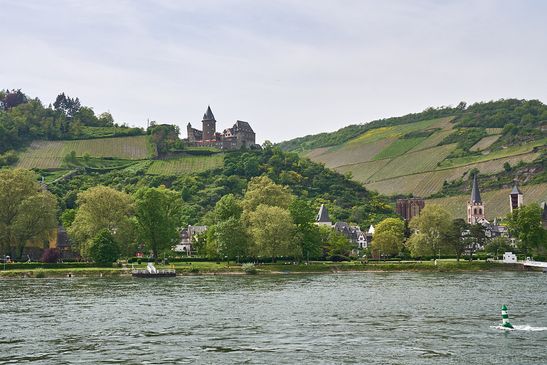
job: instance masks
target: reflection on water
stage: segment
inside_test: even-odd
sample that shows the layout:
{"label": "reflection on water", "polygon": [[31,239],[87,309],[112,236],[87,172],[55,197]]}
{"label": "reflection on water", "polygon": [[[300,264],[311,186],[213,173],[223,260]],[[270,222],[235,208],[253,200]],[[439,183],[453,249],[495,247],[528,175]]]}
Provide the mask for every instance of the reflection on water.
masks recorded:
{"label": "reflection on water", "polygon": [[0,280],[0,355],[0,364],[16,363],[57,364],[85,363],[96,364],[170,364],[193,363],[302,364],[336,363],[409,364],[547,364],[547,331],[512,331],[508,333],[491,328],[500,321],[500,304],[508,304],[511,322],[515,325],[532,328],[547,327],[547,277],[540,273],[489,273],[455,274],[411,273],[358,273],[353,274],[257,276],[198,276],[156,279],[110,278],[16,279]]}

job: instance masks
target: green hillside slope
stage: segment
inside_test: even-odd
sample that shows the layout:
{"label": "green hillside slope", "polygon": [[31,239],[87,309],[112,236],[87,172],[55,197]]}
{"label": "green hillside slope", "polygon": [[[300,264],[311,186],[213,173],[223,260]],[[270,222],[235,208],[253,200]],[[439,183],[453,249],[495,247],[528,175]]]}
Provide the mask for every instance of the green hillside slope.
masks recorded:
{"label": "green hillside slope", "polygon": [[17,167],[26,168],[54,169],[61,168],[63,163],[63,158],[73,150],[78,158],[87,154],[92,157],[105,158],[113,158],[131,160],[139,160],[149,158],[154,155],[154,150],[152,146],[149,142],[147,136],[134,136],[132,137],[124,137],[82,140],[40,141],[34,141],[25,151],[20,154]]}
{"label": "green hillside slope", "polygon": [[[453,114],[430,119],[431,111],[397,118],[392,118],[359,126],[352,126],[351,130],[367,129],[363,132],[346,140],[348,129],[332,133],[305,137],[281,143],[282,148],[297,150],[304,156],[350,176],[372,190],[389,195],[411,194],[415,196],[428,197],[439,192],[448,183],[466,178],[470,170],[478,169],[481,174],[496,174],[511,166],[535,163],[534,173],[542,173],[547,142],[547,106],[540,102],[511,99],[485,103],[479,103],[468,107],[461,105],[456,108],[446,108],[434,109],[440,114]],[[341,142],[330,146],[330,141]]]}

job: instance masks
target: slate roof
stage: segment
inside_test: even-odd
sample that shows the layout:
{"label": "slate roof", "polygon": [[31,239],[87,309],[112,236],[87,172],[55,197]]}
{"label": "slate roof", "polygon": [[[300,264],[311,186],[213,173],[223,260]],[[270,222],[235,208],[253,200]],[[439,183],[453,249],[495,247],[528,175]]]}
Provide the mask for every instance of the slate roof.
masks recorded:
{"label": "slate roof", "polygon": [[322,204],[316,217],[316,221],[319,222],[326,223],[330,223],[331,221],[328,212],[327,207]]}
{"label": "slate roof", "polygon": [[518,195],[522,195],[522,193],[518,186],[518,185],[515,181],[515,183],[510,194],[512,195],[514,194]]}
{"label": "slate roof", "polygon": [[472,190],[471,195],[471,202],[474,203],[482,203],[482,202],[478,185],[477,177],[476,173],[473,178]]}
{"label": "slate roof", "polygon": [[203,117],[203,120],[212,120],[216,121],[211,109],[210,106],[208,106],[206,112]]}

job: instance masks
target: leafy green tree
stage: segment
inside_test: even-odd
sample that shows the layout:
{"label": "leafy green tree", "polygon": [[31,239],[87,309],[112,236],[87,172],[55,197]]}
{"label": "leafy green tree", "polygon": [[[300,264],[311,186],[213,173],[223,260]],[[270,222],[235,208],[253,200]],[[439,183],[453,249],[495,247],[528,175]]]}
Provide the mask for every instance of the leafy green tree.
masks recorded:
{"label": "leafy green tree", "polygon": [[249,251],[249,238],[246,230],[239,218],[231,217],[226,220],[220,222],[215,226],[214,233],[214,237],[217,247],[217,252],[220,257],[226,257],[229,259],[238,259],[247,256]]}
{"label": "leafy green tree", "polygon": [[403,250],[404,246],[403,244],[404,240],[405,224],[400,218],[386,218],[377,225],[375,229],[375,233],[373,237],[372,246],[372,250],[374,250],[388,256],[396,255]]}
{"label": "leafy green tree", "polygon": [[108,229],[102,229],[98,234],[91,242],[89,249],[89,257],[94,261],[98,263],[111,263],[117,260],[120,256],[120,250],[118,245],[111,233]]}
{"label": "leafy green tree", "polygon": [[515,251],[511,244],[509,239],[505,237],[500,236],[490,239],[488,243],[485,247],[485,251],[493,255],[498,259],[499,255],[501,255],[506,252]]}
{"label": "leafy green tree", "polygon": [[[409,246],[413,256],[434,255],[440,253],[446,246],[444,245],[443,238],[450,229],[452,224],[452,219],[449,212],[438,205],[432,204],[426,206],[419,215],[413,218],[410,223],[410,227],[416,232],[414,234],[420,233],[419,237],[415,239],[411,238]],[[414,245],[418,245],[418,247],[411,247]]]}
{"label": "leafy green tree", "polygon": [[249,215],[249,229],[250,235],[253,240],[253,250],[256,256],[268,256],[272,258],[273,263],[278,256],[287,256],[294,255],[295,251],[295,246],[291,244],[295,229],[290,213],[287,210],[280,207],[261,204],[253,211]]}
{"label": "leafy green tree", "polygon": [[448,230],[442,233],[442,239],[447,246],[456,256],[458,261],[459,261],[463,253],[468,249],[472,243],[470,237],[464,234],[470,229],[470,225],[463,219],[459,218],[452,221],[452,225],[450,226]]}
{"label": "leafy green tree", "polygon": [[104,229],[108,230],[112,235],[122,253],[126,255],[130,253],[135,236],[134,233],[134,222],[132,218],[134,214],[134,205],[131,197],[127,194],[105,186],[96,186],[78,194],[76,215],[71,225],[67,230],[68,234],[73,238],[83,257],[89,257],[89,248],[93,239]]}
{"label": "leafy green tree", "polygon": [[215,222],[221,222],[233,218],[240,219],[243,209],[241,206],[240,201],[232,194],[228,194],[224,196],[217,202],[213,211]]}
{"label": "leafy green tree", "polygon": [[326,255],[332,259],[340,256],[347,257],[351,254],[352,246],[347,237],[341,233],[335,230],[325,227],[321,230],[322,239],[324,250]]}
{"label": "leafy green tree", "polygon": [[509,230],[512,235],[518,238],[519,241],[518,246],[522,253],[526,255],[533,254],[544,254],[547,250],[547,232],[542,226],[542,211],[539,205],[533,204],[528,205],[524,205],[515,210],[507,216]]}
{"label": "leafy green tree", "polygon": [[157,188],[141,188],[135,193],[136,211],[135,215],[136,217],[139,237],[152,252],[153,256],[157,258],[160,251],[167,249],[175,244],[178,238],[179,216],[179,212],[181,205],[181,200],[179,194],[162,186]]}
{"label": "leafy green tree", "polygon": [[301,199],[294,199],[288,208],[295,226],[295,233],[293,241],[299,246],[298,255],[301,258],[317,258],[321,256],[321,237],[319,228],[315,223],[315,211],[309,202]]}
{"label": "leafy green tree", "polygon": [[487,238],[486,235],[486,231],[485,227],[481,224],[472,224],[468,226],[469,228],[469,235],[466,239],[469,243],[467,249],[469,255],[469,259],[472,260],[473,253],[481,249],[485,246]]}
{"label": "leafy green tree", "polygon": [[32,240],[46,239],[50,231],[56,227],[56,219],[57,201],[51,193],[44,191],[38,183],[36,175],[31,171],[20,169],[2,169],[0,173],[0,242],[3,253],[7,254],[13,257],[21,257],[26,246]]}
{"label": "leafy green tree", "polygon": [[293,197],[288,187],[275,184],[268,176],[261,176],[259,177],[252,178],[248,184],[247,189],[242,202],[243,209],[248,212],[253,211],[260,205],[265,205],[279,207],[285,209],[289,207]]}

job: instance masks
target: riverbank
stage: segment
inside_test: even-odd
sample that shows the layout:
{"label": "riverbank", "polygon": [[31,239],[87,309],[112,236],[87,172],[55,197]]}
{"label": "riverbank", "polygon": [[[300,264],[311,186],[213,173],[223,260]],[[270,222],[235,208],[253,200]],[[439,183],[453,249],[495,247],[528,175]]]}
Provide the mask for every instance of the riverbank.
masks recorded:
{"label": "riverbank", "polygon": [[[525,271],[521,264],[504,264],[495,262],[473,261],[438,260],[437,264],[433,261],[373,262],[369,263],[353,262],[316,262],[297,264],[288,263],[258,264],[251,270],[245,271],[242,265],[211,262],[192,262],[176,263],[169,265],[157,265],[157,269],[175,269],[178,275],[243,275],[247,274],[268,275],[293,274],[316,274],[354,272],[466,272],[495,271]],[[19,277],[39,278],[48,277],[86,277],[131,276],[131,269],[144,269],[146,264],[136,265],[128,265],[124,267],[91,267],[87,264],[81,267],[71,264],[66,267],[62,265],[30,264],[27,270],[24,264],[20,264],[13,268],[8,264],[5,270],[0,270],[0,278]]]}

